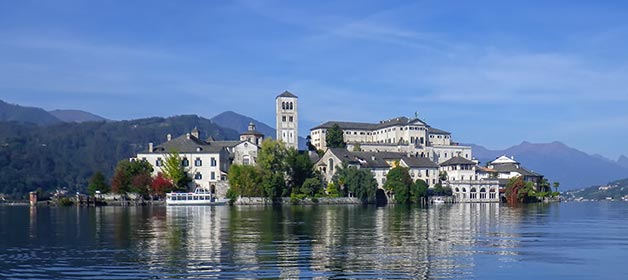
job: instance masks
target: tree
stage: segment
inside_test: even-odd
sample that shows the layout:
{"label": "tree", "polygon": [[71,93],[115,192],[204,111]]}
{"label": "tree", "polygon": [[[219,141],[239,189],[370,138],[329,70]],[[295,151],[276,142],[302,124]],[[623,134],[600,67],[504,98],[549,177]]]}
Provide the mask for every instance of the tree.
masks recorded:
{"label": "tree", "polygon": [[553,183],[553,187],[555,188],[555,192],[559,193],[558,192],[558,189],[560,185],[560,183],[556,181],[556,182]]}
{"label": "tree", "polygon": [[364,169],[359,169],[355,167],[350,167],[345,163],[343,166],[337,169],[332,179],[334,185],[339,186],[341,195],[346,196],[352,194],[363,202],[373,201],[377,190],[377,183],[371,171]]}
{"label": "tree", "polygon": [[151,185],[153,180],[149,173],[140,173],[133,176],[131,182],[130,191],[141,195],[145,195],[149,193],[151,189]]}
{"label": "tree", "polygon": [[164,161],[162,169],[164,177],[170,180],[176,190],[180,190],[184,191],[187,190],[187,187],[191,180],[188,175],[185,168],[182,163],[179,153],[175,151],[172,151],[164,155]]}
{"label": "tree", "polygon": [[105,193],[109,192],[109,187],[106,181],[105,177],[101,172],[97,172],[90,178],[88,188],[88,194],[93,195],[97,192],[95,191],[100,191],[101,193]]}
{"label": "tree", "polygon": [[318,193],[320,193],[323,188],[322,181],[318,178],[309,178],[304,181],[304,182],[300,189],[301,193],[309,196],[313,196]]}
{"label": "tree", "polygon": [[389,171],[386,177],[386,182],[384,185],[384,189],[393,192],[395,201],[399,203],[406,203],[410,202],[410,191],[409,193],[410,186],[414,183],[409,173],[409,168],[400,166],[397,163],[396,166]]}
{"label": "tree", "polygon": [[284,144],[281,142],[270,139],[267,139],[262,142],[261,148],[258,154],[258,165],[261,171],[262,185],[266,197],[273,198],[281,196],[286,188],[286,162],[287,150]]}
{"label": "tree", "polygon": [[230,191],[237,196],[252,197],[260,197],[264,196],[264,191],[261,180],[262,178],[260,170],[256,167],[248,165],[239,165],[235,164],[231,166],[228,174],[228,178],[230,186]]}
{"label": "tree", "polygon": [[353,151],[356,152],[362,151],[361,146],[359,143],[355,143],[353,147]]}
{"label": "tree", "polygon": [[163,176],[163,173],[160,172],[152,181],[151,186],[151,193],[159,196],[163,196],[168,192],[172,191],[174,188],[174,186],[171,181]]}
{"label": "tree", "polygon": [[508,184],[506,185],[505,194],[506,198],[509,203],[524,203],[536,201],[536,194],[533,182],[525,182],[522,176],[518,176],[510,179]]}
{"label": "tree", "polygon": [[426,182],[420,179],[418,179],[411,185],[410,190],[410,197],[411,201],[415,203],[420,203],[421,199],[427,197],[428,193],[428,186]]}
{"label": "tree", "polygon": [[138,190],[133,188],[138,186],[136,185],[141,185],[140,179],[134,179],[137,181],[135,183],[133,179],[137,176],[144,177],[148,176],[149,177],[153,170],[152,166],[147,161],[141,160],[130,161],[126,160],[122,160],[117,164],[115,171],[112,181],[111,190],[115,193],[126,193]]}
{"label": "tree", "polygon": [[317,149],[311,142],[311,137],[309,134],[306,138],[306,144],[309,152],[310,151],[317,151]]}
{"label": "tree", "polygon": [[314,178],[314,167],[312,162],[310,159],[308,154],[304,153],[300,153],[294,149],[288,149],[286,158],[285,160],[286,174],[288,177],[287,187],[284,191],[283,196],[288,196],[295,190],[299,190],[302,186],[305,181],[309,178]]}
{"label": "tree", "polygon": [[331,128],[327,130],[326,139],[326,143],[327,147],[332,148],[344,148],[346,147],[346,143],[344,141],[344,133],[342,129],[340,128],[338,124],[334,124]]}

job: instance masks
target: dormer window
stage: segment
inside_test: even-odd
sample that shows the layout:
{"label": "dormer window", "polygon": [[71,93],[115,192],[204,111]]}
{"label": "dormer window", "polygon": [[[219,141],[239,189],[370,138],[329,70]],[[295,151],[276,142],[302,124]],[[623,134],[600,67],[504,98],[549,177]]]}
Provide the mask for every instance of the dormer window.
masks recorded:
{"label": "dormer window", "polygon": [[197,146],[196,151],[199,152],[203,151],[203,148],[202,147],[198,147]]}

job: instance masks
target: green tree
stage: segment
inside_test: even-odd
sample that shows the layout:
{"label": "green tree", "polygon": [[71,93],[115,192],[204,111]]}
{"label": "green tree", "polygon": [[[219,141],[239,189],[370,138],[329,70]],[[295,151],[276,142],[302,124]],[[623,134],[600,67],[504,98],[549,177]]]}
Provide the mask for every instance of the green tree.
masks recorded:
{"label": "green tree", "polygon": [[346,147],[346,143],[344,141],[344,133],[342,129],[340,128],[338,124],[334,124],[331,128],[327,130],[326,139],[326,143],[327,147],[332,148],[344,148]]}
{"label": "green tree", "polygon": [[323,188],[322,181],[318,178],[309,178],[304,181],[304,182],[300,189],[301,193],[310,196],[315,196],[315,194],[320,193]]}
{"label": "green tree", "polygon": [[96,191],[100,191],[101,193],[105,193],[109,192],[109,186],[106,181],[105,177],[102,172],[97,172],[90,178],[88,188],[88,192],[90,195],[94,195]]}
{"label": "green tree", "polygon": [[295,190],[299,190],[302,186],[306,179],[315,177],[314,172],[314,166],[307,153],[300,153],[294,149],[288,149],[287,154],[285,161],[286,173],[288,177],[287,187],[282,196],[288,196]]}
{"label": "green tree", "polygon": [[188,176],[186,168],[182,164],[182,159],[177,151],[171,151],[171,152],[164,154],[164,160],[162,168],[163,174],[164,177],[171,181],[176,190],[182,191],[186,191],[189,183],[193,180]]}
{"label": "green tree", "polygon": [[353,151],[356,152],[362,151],[361,146],[359,143],[355,143],[353,147]]}
{"label": "green tree", "polygon": [[236,196],[239,195],[246,197],[260,197],[264,196],[264,192],[262,186],[262,178],[260,170],[256,167],[248,165],[239,165],[235,164],[231,166],[228,174],[228,178],[231,192],[235,194]]}
{"label": "green tree", "polygon": [[261,148],[258,154],[258,158],[257,162],[261,171],[262,181],[262,188],[263,186],[265,196],[271,198],[275,198],[284,194],[286,189],[286,164],[287,150],[284,144],[281,142],[270,139],[267,139],[262,142]]}
{"label": "green tree", "polygon": [[560,185],[560,183],[556,181],[556,182],[553,183],[553,188],[554,186],[555,192],[559,193],[558,192],[558,189]]}
{"label": "green tree", "polygon": [[386,177],[386,182],[383,188],[394,193],[394,198],[397,203],[406,203],[410,202],[410,186],[414,183],[409,173],[409,168],[403,167],[397,163],[396,166],[389,171]]}
{"label": "green tree", "polygon": [[366,203],[374,200],[377,189],[377,183],[371,171],[366,169],[359,169],[355,167],[350,167],[343,163],[343,166],[337,169],[332,179],[333,184],[339,186],[341,195],[344,196],[351,194],[358,198],[363,202]]}
{"label": "green tree", "polygon": [[415,203],[420,203],[421,199],[427,197],[428,193],[428,186],[426,182],[420,179],[418,179],[411,185],[410,190],[410,196],[411,201]]}
{"label": "green tree", "polygon": [[333,198],[341,196],[340,195],[340,191],[337,186],[337,185],[332,182],[328,183],[326,188],[325,191],[326,195]]}

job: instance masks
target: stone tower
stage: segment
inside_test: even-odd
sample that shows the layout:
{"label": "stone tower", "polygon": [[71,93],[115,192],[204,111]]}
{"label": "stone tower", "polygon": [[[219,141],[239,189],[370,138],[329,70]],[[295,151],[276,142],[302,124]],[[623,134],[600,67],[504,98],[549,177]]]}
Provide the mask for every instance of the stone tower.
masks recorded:
{"label": "stone tower", "polygon": [[276,97],[276,139],[285,143],[286,147],[298,150],[298,97],[288,91],[285,91]]}

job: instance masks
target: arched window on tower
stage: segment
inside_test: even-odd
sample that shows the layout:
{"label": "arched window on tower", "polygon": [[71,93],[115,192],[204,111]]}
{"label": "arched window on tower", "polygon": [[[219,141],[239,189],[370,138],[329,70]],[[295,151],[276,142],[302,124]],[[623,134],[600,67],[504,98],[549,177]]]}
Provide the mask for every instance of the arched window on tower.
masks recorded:
{"label": "arched window on tower", "polygon": [[286,107],[286,103],[284,102],[282,102],[282,109],[284,109],[285,111]]}
{"label": "arched window on tower", "polygon": [[291,101],[289,104],[289,109],[292,110],[293,110],[293,104]]}

